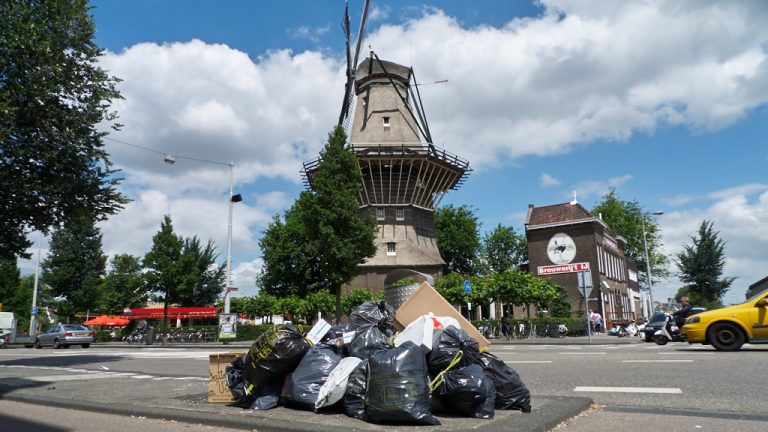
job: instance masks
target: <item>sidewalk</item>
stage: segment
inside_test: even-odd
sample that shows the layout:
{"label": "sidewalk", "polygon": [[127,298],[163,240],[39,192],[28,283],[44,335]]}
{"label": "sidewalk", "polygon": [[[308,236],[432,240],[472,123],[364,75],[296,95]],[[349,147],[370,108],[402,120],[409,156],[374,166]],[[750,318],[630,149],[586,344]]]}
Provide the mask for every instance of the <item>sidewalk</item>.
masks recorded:
{"label": "sidewalk", "polygon": [[[93,378],[74,380],[62,375],[50,375],[50,381],[44,378],[45,373],[28,377],[11,377],[0,380],[0,400],[4,400],[121,415],[163,419],[221,427],[266,431],[308,431],[315,432],[382,431],[382,425],[363,422],[338,413],[319,414],[281,407],[266,411],[248,410],[224,404],[207,403],[208,383],[204,380],[177,380],[170,378],[158,380],[98,376],[97,370]],[[442,424],[438,427],[420,426],[385,426],[394,432],[407,430],[486,431],[546,431],[588,409],[593,403],[591,398],[532,395],[532,412],[525,414],[518,411],[496,411],[494,420],[486,420],[437,414]],[[227,344],[213,343],[154,345],[125,344],[117,342],[93,344],[90,349],[124,348],[155,349],[190,348],[213,349],[224,351],[245,351],[252,345],[251,340]],[[494,344],[534,343],[545,344],[569,344],[587,343],[585,338],[535,338],[531,339],[510,341],[493,340]],[[617,337],[603,337],[606,343],[616,343]]]}

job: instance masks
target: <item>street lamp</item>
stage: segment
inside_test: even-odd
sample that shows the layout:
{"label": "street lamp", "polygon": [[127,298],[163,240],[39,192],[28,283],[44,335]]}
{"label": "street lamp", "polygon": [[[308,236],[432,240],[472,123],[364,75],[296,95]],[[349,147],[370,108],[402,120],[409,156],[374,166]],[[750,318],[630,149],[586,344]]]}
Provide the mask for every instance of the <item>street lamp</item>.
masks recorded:
{"label": "street lamp", "polygon": [[177,159],[185,159],[225,166],[229,166],[229,188],[228,221],[227,250],[226,273],[226,284],[224,298],[224,313],[230,313],[230,301],[231,283],[232,279],[231,274],[232,248],[232,231],[233,209],[234,203],[242,201],[242,195],[233,193],[234,173],[234,161],[227,163],[188,157],[180,156],[169,154],[164,154],[164,162],[170,165],[175,164]]}
{"label": "street lamp", "polygon": [[[649,258],[647,242],[647,235],[644,222],[644,216],[641,221],[643,232],[644,247],[647,270],[648,285],[650,301],[651,311],[649,314],[649,319],[653,314],[655,308],[653,296],[653,285],[651,271],[651,266]],[[663,211],[656,211],[651,214],[658,216],[663,214]]]}

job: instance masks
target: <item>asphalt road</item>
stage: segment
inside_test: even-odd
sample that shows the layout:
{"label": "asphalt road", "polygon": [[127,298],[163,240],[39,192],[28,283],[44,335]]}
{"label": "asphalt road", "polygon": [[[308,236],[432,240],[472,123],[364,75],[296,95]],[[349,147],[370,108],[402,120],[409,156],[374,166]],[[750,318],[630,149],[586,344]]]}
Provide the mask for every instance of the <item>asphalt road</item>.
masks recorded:
{"label": "asphalt road", "polygon": [[[636,343],[621,345],[494,345],[491,350],[518,371],[533,395],[535,405],[537,395],[579,397],[590,397],[597,403],[595,409],[560,426],[559,431],[589,431],[619,429],[629,418],[645,429],[656,423],[665,431],[684,430],[760,430],[768,419],[765,366],[768,350],[765,346],[747,346],[741,351],[733,353],[716,352],[709,347],[672,344],[662,347],[654,344]],[[73,385],[82,377],[111,379],[120,374],[136,379],[131,391],[149,385],[165,385],[186,386],[192,391],[204,391],[207,385],[209,353],[230,351],[226,347],[218,346],[214,348],[71,348],[67,350],[39,350],[9,349],[0,351],[0,380],[33,379],[39,375],[56,375]],[[0,407],[7,412],[9,402],[0,400]]]}

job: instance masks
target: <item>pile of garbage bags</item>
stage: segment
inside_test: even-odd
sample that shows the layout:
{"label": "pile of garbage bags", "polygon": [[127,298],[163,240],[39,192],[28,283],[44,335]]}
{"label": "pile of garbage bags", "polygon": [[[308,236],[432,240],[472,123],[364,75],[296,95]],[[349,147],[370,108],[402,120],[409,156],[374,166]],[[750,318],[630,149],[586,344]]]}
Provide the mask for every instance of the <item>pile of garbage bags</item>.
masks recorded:
{"label": "pile of garbage bags", "polygon": [[346,327],[332,326],[315,345],[290,324],[279,326],[261,336],[244,356],[237,358],[227,368],[227,384],[237,406],[261,410],[273,409],[277,404],[313,411],[333,410],[372,423],[439,425],[439,420],[432,414],[442,412],[477,418],[492,419],[496,409],[512,409],[530,413],[530,393],[516,371],[491,354],[480,350],[478,342],[470,337],[453,318],[425,315],[416,320],[400,333],[393,333],[394,311],[385,301],[364,303],[354,310]]}

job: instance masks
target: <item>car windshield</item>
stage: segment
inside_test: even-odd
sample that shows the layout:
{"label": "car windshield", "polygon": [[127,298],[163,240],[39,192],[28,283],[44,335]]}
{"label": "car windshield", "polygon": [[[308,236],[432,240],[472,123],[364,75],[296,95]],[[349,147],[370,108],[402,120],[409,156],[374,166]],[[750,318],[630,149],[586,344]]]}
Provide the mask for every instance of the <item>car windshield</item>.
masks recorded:
{"label": "car windshield", "polygon": [[751,301],[756,300],[765,294],[768,293],[768,289],[766,289],[754,295],[746,300],[746,302],[750,302]]}
{"label": "car windshield", "polygon": [[61,326],[63,327],[65,331],[80,331],[87,330],[87,328],[86,328],[81,325],[65,325]]}
{"label": "car windshield", "polygon": [[655,322],[659,322],[664,321],[665,317],[665,315],[663,314],[657,314],[653,315],[650,321],[651,323]]}

